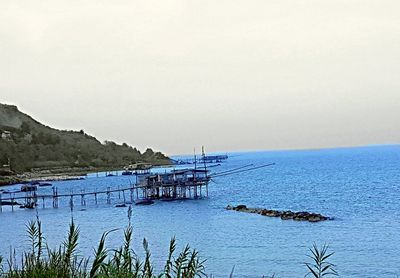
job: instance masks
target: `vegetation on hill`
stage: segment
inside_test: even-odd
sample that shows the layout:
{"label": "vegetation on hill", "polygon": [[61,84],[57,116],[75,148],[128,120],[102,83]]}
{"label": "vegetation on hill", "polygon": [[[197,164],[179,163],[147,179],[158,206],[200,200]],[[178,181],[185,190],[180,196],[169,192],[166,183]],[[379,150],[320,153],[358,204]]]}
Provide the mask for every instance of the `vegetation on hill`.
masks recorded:
{"label": "vegetation on hill", "polygon": [[[94,137],[87,134],[82,130],[78,131],[71,131],[59,130],[43,125],[29,116],[19,111],[16,106],[0,104],[0,166],[7,164],[10,159],[10,167],[13,172],[19,173],[31,170],[35,168],[47,169],[65,167],[75,167],[79,168],[90,167],[100,168],[113,167],[121,167],[126,165],[140,162],[149,163],[155,165],[170,164],[169,158],[159,152],[155,152],[149,148],[143,153],[125,143],[121,145],[111,141],[100,142]],[[4,175],[7,172],[6,167],[2,167],[0,175]]]}

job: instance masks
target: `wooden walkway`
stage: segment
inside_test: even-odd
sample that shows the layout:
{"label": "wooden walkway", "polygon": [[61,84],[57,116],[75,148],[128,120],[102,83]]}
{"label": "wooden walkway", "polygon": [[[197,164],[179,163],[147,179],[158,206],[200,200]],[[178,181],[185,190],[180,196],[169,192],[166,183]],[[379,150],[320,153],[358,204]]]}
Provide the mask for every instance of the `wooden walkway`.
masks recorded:
{"label": "wooden walkway", "polygon": [[[94,196],[94,201],[97,206],[98,202],[98,195],[106,195],[107,204],[111,204],[111,193],[118,193],[120,200],[122,195],[123,202],[126,203],[127,198],[125,192],[128,192],[130,201],[132,204],[134,201],[134,191],[137,186],[131,185],[133,186],[122,188],[112,189],[109,187],[105,190],[89,192],[82,191],[78,193],[65,193],[59,194],[57,188],[53,187],[53,194],[39,194],[35,191],[25,192],[12,192],[8,193],[0,192],[0,213],[3,209],[3,206],[7,205],[11,206],[13,212],[14,210],[14,206],[23,206],[27,208],[32,208],[35,206],[40,206],[40,201],[42,207],[45,208],[46,200],[52,200],[52,208],[59,208],[59,202],[60,198],[65,198],[69,199],[69,204],[72,208],[74,205],[74,198],[78,197],[82,206],[86,206],[86,197],[90,196]],[[18,201],[23,201],[23,204],[18,203]],[[10,195],[6,198],[5,195]]]}
{"label": "wooden walkway", "polygon": [[128,199],[132,205],[135,201],[152,200],[171,200],[196,199],[208,197],[208,180],[194,184],[190,183],[161,184],[145,185],[132,185],[128,187],[112,189],[109,187],[105,190],[87,192],[83,191],[76,193],[65,193],[59,194],[56,187],[52,187],[52,194],[37,194],[37,191],[21,192],[12,192],[8,193],[0,192],[0,212],[2,212],[4,206],[11,206],[11,210],[14,211],[16,207],[27,208],[46,207],[46,202],[52,201],[50,205],[54,208],[59,208],[60,199],[69,200],[69,205],[72,209],[75,205],[74,201],[79,198],[81,206],[86,206],[87,197],[93,197],[96,205],[98,204],[98,198],[101,194],[106,197],[106,203],[111,205],[111,193],[118,193],[118,200],[126,204]]}
{"label": "wooden walkway", "polygon": [[[118,199],[125,204],[127,203],[127,193],[131,204],[135,203],[138,204],[142,201],[152,204],[153,200],[174,201],[172,200],[195,199],[208,197],[208,186],[210,181],[214,178],[246,172],[274,165],[274,163],[257,166],[251,164],[216,173],[210,175],[206,165],[198,169],[182,169],[174,170],[168,173],[160,174],[150,174],[149,172],[144,175],[136,175],[136,184],[132,184],[128,187],[110,189],[112,188],[108,186],[106,190],[87,192],[84,189],[77,193],[65,193],[59,194],[57,187],[52,187],[52,194],[38,194],[37,187],[34,191],[22,192],[0,192],[0,212],[2,212],[4,206],[11,206],[11,210],[14,211],[14,207],[29,208],[46,207],[46,202],[52,201],[52,208],[59,208],[60,199],[68,200],[71,210],[74,206],[74,199],[79,198],[81,206],[86,206],[87,197],[93,197],[96,205],[98,204],[98,196],[105,195],[107,204],[111,204],[112,193],[118,193]],[[27,187],[23,189],[29,190],[31,188]],[[141,177],[139,182],[138,176]]]}

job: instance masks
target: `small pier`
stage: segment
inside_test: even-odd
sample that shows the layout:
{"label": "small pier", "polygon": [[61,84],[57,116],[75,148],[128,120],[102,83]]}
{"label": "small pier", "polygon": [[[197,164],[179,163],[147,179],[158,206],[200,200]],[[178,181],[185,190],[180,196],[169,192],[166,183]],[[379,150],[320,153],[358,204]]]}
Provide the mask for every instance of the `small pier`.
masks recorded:
{"label": "small pier", "polygon": [[139,200],[158,200],[167,201],[187,199],[196,199],[204,197],[208,197],[208,185],[211,179],[209,177],[207,169],[184,169],[180,170],[176,170],[163,174],[151,175],[147,176],[143,179],[138,178],[137,186],[135,186],[136,194],[136,198]]}
{"label": "small pier", "polygon": [[171,159],[174,164],[177,165],[196,164],[196,163],[200,164],[205,163],[222,163],[227,161],[228,157],[228,155],[226,154],[224,155],[206,155],[199,157],[190,158],[184,159]]}
{"label": "small pier", "polygon": [[[92,197],[93,203],[97,205],[101,194],[105,199],[107,204],[111,204],[112,197],[120,202],[127,203],[127,202],[134,203],[135,199],[134,197],[135,185],[131,185],[130,187],[112,189],[109,187],[105,190],[89,192],[82,191],[78,193],[65,193],[59,194],[56,187],[52,187],[52,194],[38,194],[36,190],[24,192],[12,192],[8,193],[0,192],[0,212],[2,212],[5,205],[11,206],[11,210],[14,211],[16,207],[31,209],[38,207],[46,208],[46,205],[50,203],[52,208],[58,208],[61,199],[65,199],[71,208],[78,204],[82,206],[86,206],[88,199]],[[112,196],[113,193],[116,197]]]}
{"label": "small pier", "polygon": [[274,165],[273,163],[259,166],[255,166],[251,164],[224,171],[211,174],[206,162],[204,152],[202,161],[204,166],[200,167],[195,163],[194,168],[182,169],[176,169],[162,173],[151,173],[150,166],[142,165],[126,169],[126,175],[135,175],[136,181],[129,186],[113,188],[109,187],[98,190],[87,192],[83,189],[79,192],[59,193],[57,187],[53,186],[51,191],[41,195],[36,184],[23,185],[20,191],[8,192],[0,191],[0,212],[2,212],[4,206],[11,206],[11,211],[15,211],[15,207],[27,209],[52,207],[57,209],[61,204],[68,205],[72,209],[77,203],[85,207],[88,203],[97,205],[100,201],[105,202],[110,205],[113,201],[119,206],[125,206],[125,204],[147,205],[153,203],[157,200],[164,201],[169,201],[195,199],[207,198],[209,195],[209,184],[212,179],[224,176],[255,170]]}
{"label": "small pier", "polygon": [[74,193],[59,193],[57,187],[52,187],[52,192],[45,194],[38,193],[38,187],[34,185],[23,186],[24,191],[12,192],[0,192],[0,212],[2,212],[4,206],[11,206],[12,212],[17,208],[24,208],[28,209],[49,207],[58,208],[62,199],[64,204],[68,204],[72,209],[77,203],[85,207],[89,200],[97,206],[100,199],[109,204],[116,201],[120,204],[124,204],[128,203],[133,204],[141,204],[155,200],[168,201],[192,199],[196,199],[208,197],[208,186],[210,179],[208,175],[208,170],[202,169],[183,169],[181,170],[174,170],[170,172],[162,174],[152,174],[148,171],[136,172],[136,183],[126,187],[108,188],[103,190],[87,192],[83,191]]}

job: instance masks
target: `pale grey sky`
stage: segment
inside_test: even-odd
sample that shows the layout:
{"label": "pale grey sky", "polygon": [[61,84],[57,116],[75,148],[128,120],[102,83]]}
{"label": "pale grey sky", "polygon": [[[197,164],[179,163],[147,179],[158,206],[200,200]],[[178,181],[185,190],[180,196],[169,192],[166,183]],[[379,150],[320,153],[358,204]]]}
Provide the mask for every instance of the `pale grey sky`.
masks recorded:
{"label": "pale grey sky", "polygon": [[385,0],[202,0],[56,1],[52,0],[28,1],[1,0],[0,5],[0,102],[14,104],[44,123],[60,129],[82,129],[102,140],[107,139],[128,143],[143,149],[148,146],[171,154],[191,152],[195,145],[198,149],[203,144],[210,151],[301,148],[312,148],[400,142],[400,2]]}

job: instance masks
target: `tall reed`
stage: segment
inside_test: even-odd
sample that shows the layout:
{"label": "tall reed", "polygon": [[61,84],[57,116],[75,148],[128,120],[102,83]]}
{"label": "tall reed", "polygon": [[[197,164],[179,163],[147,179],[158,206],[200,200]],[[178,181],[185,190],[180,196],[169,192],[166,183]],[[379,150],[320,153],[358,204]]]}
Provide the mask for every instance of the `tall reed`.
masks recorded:
{"label": "tall reed", "polygon": [[[123,232],[124,238],[122,246],[109,251],[106,246],[106,240],[108,235],[116,230],[109,231],[102,234],[98,245],[94,252],[93,258],[85,258],[77,254],[80,232],[72,217],[65,240],[56,248],[52,249],[48,246],[43,235],[41,222],[39,218],[26,224],[26,228],[30,244],[30,248],[22,254],[21,264],[16,263],[15,251],[11,250],[10,258],[7,260],[8,268],[6,272],[3,267],[3,257],[0,256],[0,278],[105,278],[111,277],[124,278],[188,278],[215,277],[205,273],[205,260],[200,257],[198,252],[187,245],[177,254],[177,245],[175,237],[170,240],[168,256],[161,271],[157,272],[151,258],[151,253],[147,239],[143,240],[144,257],[143,262],[131,247],[133,239],[133,228],[131,224],[132,208],[128,208],[128,224]],[[328,253],[328,245],[323,245],[320,249],[315,243],[310,250],[311,263],[304,263],[308,271],[306,275],[318,278],[338,275],[333,265],[329,260],[334,253]],[[234,278],[234,266],[228,276]]]}
{"label": "tall reed", "polygon": [[328,276],[338,276],[337,271],[333,268],[336,266],[327,260],[335,253],[328,253],[328,245],[325,244],[320,248],[314,243],[312,248],[309,249],[311,254],[307,256],[313,261],[310,263],[305,263],[306,266],[309,272],[306,276],[310,275],[315,278],[320,278]]}
{"label": "tall reed", "polygon": [[171,238],[169,252],[165,265],[162,269],[161,273],[156,274],[154,265],[151,260],[151,253],[147,240],[143,239],[143,246],[145,255],[143,263],[131,247],[133,236],[133,229],[131,223],[131,208],[128,209],[128,217],[129,221],[128,225],[124,230],[124,242],[119,248],[112,250],[106,249],[106,240],[108,235],[115,230],[109,231],[102,234],[98,246],[94,251],[94,255],[93,259],[80,257],[77,253],[80,231],[72,218],[69,228],[67,236],[61,245],[54,249],[49,248],[45,241],[42,231],[42,224],[38,217],[35,221],[29,222],[26,226],[28,236],[30,244],[30,249],[22,254],[21,264],[15,263],[15,255],[10,255],[8,262],[9,268],[7,272],[3,271],[2,264],[3,257],[0,257],[0,278],[50,278],[54,277],[67,278],[71,277],[82,278],[101,278],[106,277],[135,278],[153,278],[157,277],[180,278],[206,277],[204,265],[204,260],[201,260],[197,251],[192,249],[187,244],[181,252],[176,253],[176,242],[175,238]]}

